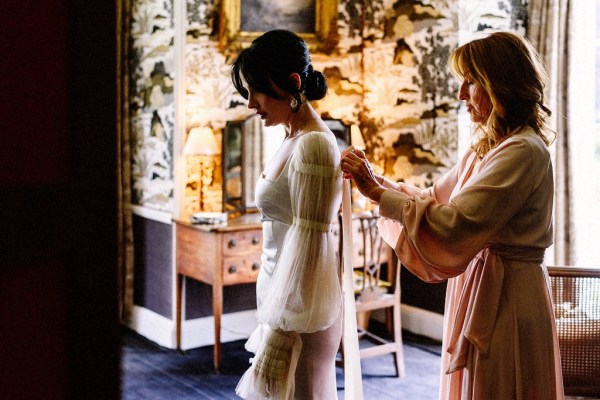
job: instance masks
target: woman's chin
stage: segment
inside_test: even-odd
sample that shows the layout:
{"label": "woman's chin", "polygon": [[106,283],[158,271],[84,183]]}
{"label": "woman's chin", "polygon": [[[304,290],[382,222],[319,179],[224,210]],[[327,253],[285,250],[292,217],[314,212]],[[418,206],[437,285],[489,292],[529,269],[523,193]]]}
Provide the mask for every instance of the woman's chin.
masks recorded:
{"label": "woman's chin", "polygon": [[484,122],[482,117],[480,115],[476,114],[470,114],[470,118],[471,122],[476,123],[482,123]]}
{"label": "woman's chin", "polygon": [[268,119],[263,119],[263,125],[266,127],[271,127],[275,126],[280,125],[280,122],[273,121]]}

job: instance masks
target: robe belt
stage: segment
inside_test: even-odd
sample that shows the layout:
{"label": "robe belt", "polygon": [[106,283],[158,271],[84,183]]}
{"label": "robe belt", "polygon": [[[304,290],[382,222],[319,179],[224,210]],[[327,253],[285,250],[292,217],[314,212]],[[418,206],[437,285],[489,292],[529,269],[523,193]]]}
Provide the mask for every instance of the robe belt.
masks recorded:
{"label": "robe belt", "polygon": [[470,345],[474,346],[482,355],[487,356],[492,335],[497,317],[504,276],[504,260],[542,263],[545,249],[526,247],[515,247],[491,245],[484,248],[472,261],[463,286],[456,315],[447,350],[451,354],[447,373],[452,373],[465,367]]}

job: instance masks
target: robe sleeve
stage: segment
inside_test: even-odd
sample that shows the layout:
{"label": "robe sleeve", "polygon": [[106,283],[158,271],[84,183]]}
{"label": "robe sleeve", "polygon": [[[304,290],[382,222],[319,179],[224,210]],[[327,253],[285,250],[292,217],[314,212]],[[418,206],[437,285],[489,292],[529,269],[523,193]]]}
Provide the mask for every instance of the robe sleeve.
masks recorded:
{"label": "robe sleeve", "polygon": [[291,157],[288,176],[292,206],[293,222],[286,235],[278,262],[273,273],[271,284],[258,313],[259,321],[267,323],[271,329],[309,333],[328,328],[334,323],[341,311],[342,299],[338,271],[339,264],[337,252],[337,242],[332,232],[333,224],[337,222],[337,217],[340,205],[342,177],[340,167],[340,153],[332,135],[321,132],[313,132],[301,136]]}
{"label": "robe sleeve", "polygon": [[475,256],[507,223],[516,213],[520,212],[531,193],[549,173],[552,168],[548,151],[539,141],[516,138],[505,142],[492,151],[482,160],[478,170],[450,200],[445,198],[460,183],[457,171],[449,173],[427,194],[412,194],[396,190],[386,190],[381,197],[380,212],[382,216],[400,224],[392,233],[383,220],[381,225],[388,230],[386,240],[393,247],[402,263],[422,280],[436,282],[461,274]]}
{"label": "robe sleeve", "polygon": [[[466,156],[461,162],[457,164],[436,181],[433,187],[425,189],[418,188],[402,182],[394,184],[389,184],[387,180],[384,180],[386,188],[405,194],[409,198],[423,198],[432,197],[435,201],[440,202],[448,201],[450,194],[447,190],[439,188],[453,188],[458,180],[459,171],[464,165]],[[378,220],[378,229],[384,241],[394,248],[402,232],[403,226],[399,220],[383,217]]]}

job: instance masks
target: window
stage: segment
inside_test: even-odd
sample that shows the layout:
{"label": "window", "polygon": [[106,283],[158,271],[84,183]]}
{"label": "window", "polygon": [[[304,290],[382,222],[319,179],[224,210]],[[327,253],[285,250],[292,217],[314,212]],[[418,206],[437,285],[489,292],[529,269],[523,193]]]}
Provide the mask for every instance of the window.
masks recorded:
{"label": "window", "polygon": [[[591,220],[595,226],[595,232],[590,232],[590,237],[597,241],[600,237],[600,169],[600,0],[596,0],[595,49],[596,56],[595,59],[595,77],[596,81],[595,100],[595,120],[594,143],[594,161],[592,170],[594,189],[592,198],[595,199],[595,205],[592,207],[596,214],[592,216]],[[585,256],[585,266],[596,267],[600,268],[600,250],[597,242],[592,244],[590,254]]]}
{"label": "window", "polygon": [[[600,237],[600,0],[592,1],[574,2],[572,30],[571,50],[569,98],[570,130],[572,151],[571,156],[573,191],[573,212],[575,231],[574,266],[600,268],[600,247],[597,242]],[[595,53],[595,57],[588,56]]]}

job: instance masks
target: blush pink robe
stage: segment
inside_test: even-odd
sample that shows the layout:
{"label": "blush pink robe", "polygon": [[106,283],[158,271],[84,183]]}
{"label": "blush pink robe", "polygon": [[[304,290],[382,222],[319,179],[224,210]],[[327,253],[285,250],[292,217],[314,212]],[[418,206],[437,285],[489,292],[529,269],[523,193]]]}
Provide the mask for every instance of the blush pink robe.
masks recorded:
{"label": "blush pink robe", "polygon": [[461,161],[426,191],[404,184],[397,184],[385,191],[380,202],[381,217],[379,224],[383,237],[393,247],[404,266],[424,281],[433,282],[448,280],[445,311],[440,399],[456,399],[499,400],[528,399],[551,400],[563,398],[560,357],[548,277],[543,263],[544,251],[552,242],[553,177],[550,156],[542,140],[530,129],[506,140],[480,160],[470,150]]}

